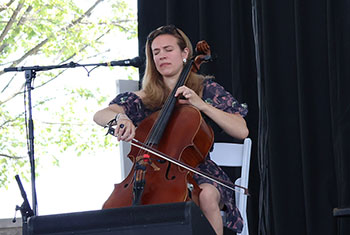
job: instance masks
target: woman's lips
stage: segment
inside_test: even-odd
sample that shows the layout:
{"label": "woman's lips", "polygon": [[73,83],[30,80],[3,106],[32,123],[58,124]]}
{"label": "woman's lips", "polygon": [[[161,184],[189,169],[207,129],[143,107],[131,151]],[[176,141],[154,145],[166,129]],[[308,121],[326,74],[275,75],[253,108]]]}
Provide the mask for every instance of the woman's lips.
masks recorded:
{"label": "woman's lips", "polygon": [[169,63],[161,63],[160,66],[161,67],[167,66],[171,64]]}

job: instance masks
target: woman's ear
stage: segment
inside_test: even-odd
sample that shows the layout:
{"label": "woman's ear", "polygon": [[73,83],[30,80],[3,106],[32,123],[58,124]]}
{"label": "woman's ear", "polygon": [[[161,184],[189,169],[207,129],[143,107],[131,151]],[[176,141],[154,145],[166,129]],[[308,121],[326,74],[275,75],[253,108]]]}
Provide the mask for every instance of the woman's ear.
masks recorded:
{"label": "woman's ear", "polygon": [[189,54],[189,48],[185,47],[187,48],[184,48],[183,52],[182,50],[182,55],[184,59],[187,59]]}

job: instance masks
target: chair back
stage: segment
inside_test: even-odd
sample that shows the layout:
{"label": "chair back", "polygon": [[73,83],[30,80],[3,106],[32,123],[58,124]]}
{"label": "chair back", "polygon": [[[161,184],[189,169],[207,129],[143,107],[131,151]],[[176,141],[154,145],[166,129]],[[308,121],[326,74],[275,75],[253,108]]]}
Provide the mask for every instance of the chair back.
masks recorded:
{"label": "chair back", "polygon": [[[210,155],[211,159],[219,166],[232,167],[241,167],[241,172],[240,177],[234,183],[243,187],[248,188],[249,174],[250,165],[251,147],[252,142],[250,138],[246,138],[242,144],[232,143],[214,143],[214,148]],[[240,212],[244,221],[244,225],[242,233],[236,233],[242,235],[249,235],[247,215],[247,195],[244,194],[243,189],[237,188],[239,192],[235,192],[236,205]]]}

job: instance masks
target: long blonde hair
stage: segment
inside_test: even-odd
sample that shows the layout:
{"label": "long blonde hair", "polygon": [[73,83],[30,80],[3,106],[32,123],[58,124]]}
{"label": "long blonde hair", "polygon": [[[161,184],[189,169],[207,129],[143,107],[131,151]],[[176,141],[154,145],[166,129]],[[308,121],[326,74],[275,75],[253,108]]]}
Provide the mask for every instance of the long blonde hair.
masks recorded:
{"label": "long blonde hair", "polygon": [[[153,58],[151,47],[153,40],[158,36],[164,34],[168,34],[174,36],[177,40],[179,46],[182,51],[186,48],[190,49],[189,50],[187,60],[193,57],[193,50],[192,45],[188,37],[179,29],[172,25],[166,25],[168,26],[163,26],[153,31],[148,35],[146,45],[145,51],[146,55],[146,67],[142,83],[142,89],[145,93],[145,96],[142,100],[146,107],[152,110],[161,108],[171,91],[165,84],[161,75],[156,68]],[[202,85],[204,78],[204,76],[191,72],[187,80],[185,85],[196,92],[199,96],[202,90]]]}

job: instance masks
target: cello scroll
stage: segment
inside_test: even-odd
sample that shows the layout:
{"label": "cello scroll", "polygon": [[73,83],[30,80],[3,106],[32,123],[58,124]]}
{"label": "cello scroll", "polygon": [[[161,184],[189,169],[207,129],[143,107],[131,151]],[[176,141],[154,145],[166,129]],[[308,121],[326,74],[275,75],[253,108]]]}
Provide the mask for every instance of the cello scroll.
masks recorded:
{"label": "cello scroll", "polygon": [[192,73],[193,72],[197,73],[199,71],[200,67],[202,64],[210,61],[212,57],[211,56],[211,50],[209,44],[204,40],[202,40],[197,43],[196,47],[195,51],[196,49],[197,56],[195,57],[192,69]]}

